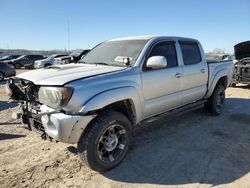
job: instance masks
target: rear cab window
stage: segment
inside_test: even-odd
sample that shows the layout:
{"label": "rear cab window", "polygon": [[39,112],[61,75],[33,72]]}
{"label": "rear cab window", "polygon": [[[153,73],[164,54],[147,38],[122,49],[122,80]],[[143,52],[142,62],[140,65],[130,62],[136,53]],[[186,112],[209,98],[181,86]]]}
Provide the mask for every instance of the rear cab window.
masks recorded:
{"label": "rear cab window", "polygon": [[198,44],[195,42],[180,42],[180,44],[183,60],[184,65],[190,65],[199,63],[202,60],[200,50]]}

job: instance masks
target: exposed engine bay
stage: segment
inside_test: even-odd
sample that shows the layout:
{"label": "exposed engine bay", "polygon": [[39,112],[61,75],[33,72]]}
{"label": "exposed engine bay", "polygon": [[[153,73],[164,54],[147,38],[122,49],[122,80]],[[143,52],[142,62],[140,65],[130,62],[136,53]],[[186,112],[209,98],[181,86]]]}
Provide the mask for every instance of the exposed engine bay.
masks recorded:
{"label": "exposed engine bay", "polygon": [[245,58],[240,60],[240,61],[235,64],[236,77],[235,78],[238,82],[243,83],[250,83],[250,56],[249,58]]}
{"label": "exposed engine bay", "polygon": [[237,63],[235,63],[235,71],[234,78],[237,83],[241,83],[248,84],[250,83],[250,41],[246,41],[238,44],[234,46],[235,56]]}
{"label": "exposed engine bay", "polygon": [[40,86],[38,86],[29,81],[21,79],[9,79],[9,80],[6,84],[6,91],[8,94],[11,100],[17,101],[21,106],[22,110],[22,114],[21,119],[22,117],[22,123],[27,125],[28,130],[33,130],[37,132],[45,139],[46,134],[45,133],[44,127],[42,125],[41,118],[42,117],[38,115],[40,112],[40,107],[41,105],[38,99],[38,93]]}

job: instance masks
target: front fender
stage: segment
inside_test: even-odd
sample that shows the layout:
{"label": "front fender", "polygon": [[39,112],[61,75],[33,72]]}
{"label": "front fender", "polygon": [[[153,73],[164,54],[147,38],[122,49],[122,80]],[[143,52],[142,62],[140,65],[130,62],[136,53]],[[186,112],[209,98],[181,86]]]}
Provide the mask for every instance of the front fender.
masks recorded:
{"label": "front fender", "polygon": [[127,86],[129,87],[125,87],[117,88],[113,89],[102,92],[94,96],[86,102],[81,111],[82,112],[86,113],[92,111],[101,109],[113,103],[124,100],[129,99],[133,102],[135,112],[136,116],[136,124],[142,120],[142,113],[141,100],[138,92],[135,87]]}
{"label": "front fender", "polygon": [[207,93],[205,97],[206,99],[210,97],[212,94],[216,86],[216,85],[220,78],[224,77],[225,75],[227,78],[227,84],[231,82],[230,81],[228,75],[228,71],[227,69],[223,69],[219,71],[215,74],[215,75],[213,80],[210,82]]}

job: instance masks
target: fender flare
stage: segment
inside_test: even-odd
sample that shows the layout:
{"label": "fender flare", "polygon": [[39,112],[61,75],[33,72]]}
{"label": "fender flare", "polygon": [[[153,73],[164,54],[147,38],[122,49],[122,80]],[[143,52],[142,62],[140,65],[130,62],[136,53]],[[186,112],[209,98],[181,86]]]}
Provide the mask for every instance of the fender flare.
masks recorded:
{"label": "fender flare", "polygon": [[84,113],[101,109],[113,103],[129,99],[132,102],[133,108],[135,111],[136,120],[136,124],[140,121],[142,120],[142,116],[141,99],[137,90],[135,87],[127,86],[126,87],[116,88],[109,90],[107,90],[97,94],[88,100],[85,104],[80,111]]}
{"label": "fender flare", "polygon": [[209,98],[212,94],[220,78],[225,77],[227,77],[227,86],[228,84],[228,78],[229,80],[228,76],[228,72],[227,71],[229,70],[225,69],[221,69],[223,70],[218,71],[215,75],[213,80],[212,81],[208,90],[206,94],[205,99]]}

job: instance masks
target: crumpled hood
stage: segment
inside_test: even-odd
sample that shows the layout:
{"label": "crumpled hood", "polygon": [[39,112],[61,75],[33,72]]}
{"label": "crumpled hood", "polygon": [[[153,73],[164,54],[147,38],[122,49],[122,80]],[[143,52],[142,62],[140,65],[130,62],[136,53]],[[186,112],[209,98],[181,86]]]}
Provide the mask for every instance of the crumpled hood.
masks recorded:
{"label": "crumpled hood", "polygon": [[30,71],[25,72],[18,75],[15,77],[31,81],[35,84],[38,85],[63,85],[71,81],[73,81],[77,79],[89,77],[106,73],[122,70],[127,68],[125,67],[112,66],[89,64],[69,64],[67,65],[56,65],[46,68]]}

